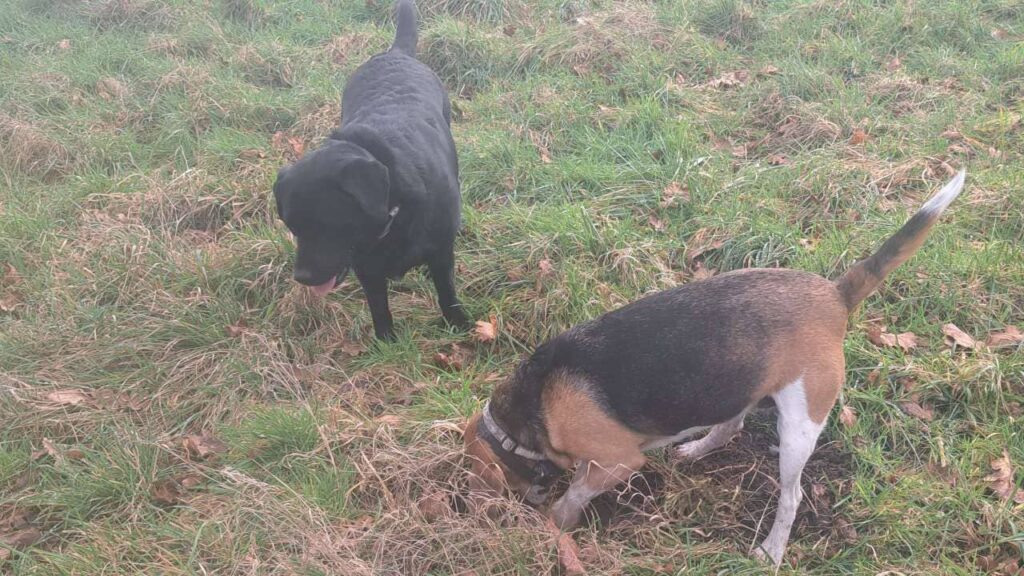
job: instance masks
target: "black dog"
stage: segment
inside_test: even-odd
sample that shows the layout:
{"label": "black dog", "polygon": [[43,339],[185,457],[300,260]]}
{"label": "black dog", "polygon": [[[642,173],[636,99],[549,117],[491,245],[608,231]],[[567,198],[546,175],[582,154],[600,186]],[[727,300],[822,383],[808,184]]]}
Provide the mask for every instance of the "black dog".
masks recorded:
{"label": "black dog", "polygon": [[343,117],[340,128],[333,131],[324,145],[279,172],[274,189],[279,214],[298,241],[294,277],[297,282],[311,287],[317,295],[324,296],[353,268],[366,294],[377,338],[394,339],[393,322],[388,303],[388,279],[399,279],[411,268],[426,263],[433,278],[443,316],[452,325],[463,327],[469,323],[455,292],[453,242],[460,225],[460,197],[457,154],[450,130],[450,101],[439,79],[430,69],[415,58],[417,27],[415,8],[411,0],[397,0],[397,33],[391,49],[373,57],[354,72],[342,96]]}

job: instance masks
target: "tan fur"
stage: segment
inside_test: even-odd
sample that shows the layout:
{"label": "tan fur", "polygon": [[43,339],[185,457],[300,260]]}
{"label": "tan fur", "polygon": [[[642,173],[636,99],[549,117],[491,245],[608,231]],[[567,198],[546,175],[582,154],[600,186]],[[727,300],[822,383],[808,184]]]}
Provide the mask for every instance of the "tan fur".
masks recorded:
{"label": "tan fur", "polygon": [[482,413],[477,413],[468,421],[464,433],[464,451],[470,464],[471,473],[469,479],[471,491],[503,493],[506,488],[522,493],[529,489],[530,483],[525,479],[521,478],[504,467],[488,443],[478,437],[478,429],[482,421]]}
{"label": "tan fur", "polygon": [[566,468],[580,461],[593,461],[603,464],[636,463],[646,461],[640,447],[648,438],[627,428],[604,411],[586,392],[586,382],[578,377],[562,373],[549,379],[542,395],[542,403],[552,460]]}

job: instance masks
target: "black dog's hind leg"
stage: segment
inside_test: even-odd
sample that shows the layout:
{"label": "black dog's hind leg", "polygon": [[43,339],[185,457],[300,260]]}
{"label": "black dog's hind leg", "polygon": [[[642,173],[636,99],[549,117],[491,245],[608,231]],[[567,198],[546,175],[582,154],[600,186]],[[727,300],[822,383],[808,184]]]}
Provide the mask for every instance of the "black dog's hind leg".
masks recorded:
{"label": "black dog's hind leg", "polygon": [[362,286],[372,317],[375,334],[378,339],[390,341],[395,339],[392,316],[389,308],[388,295],[388,281],[386,277],[371,274],[361,273],[357,269],[356,274]]}
{"label": "black dog's hind leg", "polygon": [[439,305],[443,316],[450,325],[464,329],[469,326],[469,320],[457,297],[454,282],[454,258],[451,251],[447,251],[434,255],[427,263],[437,292]]}

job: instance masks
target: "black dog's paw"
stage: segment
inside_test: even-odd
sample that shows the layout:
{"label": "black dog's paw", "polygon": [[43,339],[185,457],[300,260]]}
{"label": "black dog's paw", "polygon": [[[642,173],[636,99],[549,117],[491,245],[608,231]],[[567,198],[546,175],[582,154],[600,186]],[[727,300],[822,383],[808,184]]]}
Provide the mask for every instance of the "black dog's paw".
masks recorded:
{"label": "black dog's paw", "polygon": [[387,326],[379,329],[375,327],[375,335],[377,339],[383,342],[393,343],[397,340],[397,336],[394,330],[393,326]]}
{"label": "black dog's paw", "polygon": [[450,326],[462,331],[465,331],[472,327],[473,323],[465,313],[461,307],[452,308],[444,312],[444,321]]}

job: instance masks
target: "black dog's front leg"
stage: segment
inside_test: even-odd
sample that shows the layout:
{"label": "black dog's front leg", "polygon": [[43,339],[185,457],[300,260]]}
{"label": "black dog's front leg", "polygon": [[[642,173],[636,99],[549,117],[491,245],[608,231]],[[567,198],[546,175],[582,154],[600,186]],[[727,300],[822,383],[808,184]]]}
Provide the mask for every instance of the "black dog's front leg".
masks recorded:
{"label": "black dog's front leg", "polygon": [[388,294],[388,281],[386,277],[373,274],[361,273],[357,269],[356,274],[363,288],[373,321],[375,334],[378,339],[391,341],[395,339],[392,316],[389,309]]}
{"label": "black dog's front leg", "polygon": [[443,254],[434,256],[429,260],[428,265],[438,297],[439,306],[446,321],[453,326],[463,329],[468,328],[469,320],[462,306],[457,297],[454,282],[454,257],[450,250]]}

